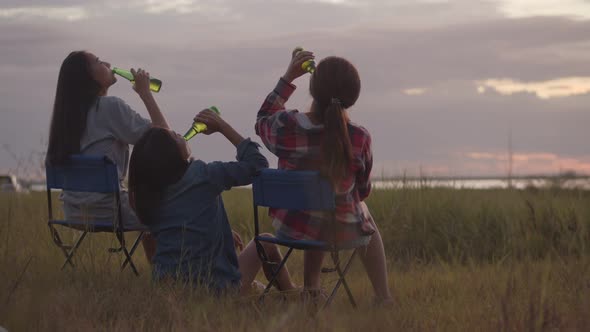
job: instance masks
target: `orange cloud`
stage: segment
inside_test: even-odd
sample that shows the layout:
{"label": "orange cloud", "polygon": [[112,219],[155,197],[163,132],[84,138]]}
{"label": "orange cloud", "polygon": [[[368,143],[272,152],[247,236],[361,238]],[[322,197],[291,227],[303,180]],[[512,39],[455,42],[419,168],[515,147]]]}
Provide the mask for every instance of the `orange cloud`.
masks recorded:
{"label": "orange cloud", "polygon": [[411,96],[423,95],[427,90],[424,88],[411,88],[401,91],[405,94]]}
{"label": "orange cloud", "polygon": [[[552,153],[541,152],[539,153],[516,153],[512,155],[513,172],[519,174],[526,174],[539,173],[548,174],[566,171],[574,171],[578,173],[583,173],[590,174],[590,157],[577,158],[567,157],[562,157]],[[471,162],[471,166],[481,170],[491,171],[494,167],[496,172],[507,172],[509,157],[507,153],[481,152],[471,152],[464,155]]]}
{"label": "orange cloud", "polygon": [[542,99],[548,99],[560,97],[566,97],[586,94],[590,92],[590,77],[564,77],[552,80],[532,82],[523,82],[511,79],[491,79],[477,82],[478,86],[477,89],[480,94],[485,92],[488,89],[492,89],[503,95],[511,95],[517,93],[531,93]]}

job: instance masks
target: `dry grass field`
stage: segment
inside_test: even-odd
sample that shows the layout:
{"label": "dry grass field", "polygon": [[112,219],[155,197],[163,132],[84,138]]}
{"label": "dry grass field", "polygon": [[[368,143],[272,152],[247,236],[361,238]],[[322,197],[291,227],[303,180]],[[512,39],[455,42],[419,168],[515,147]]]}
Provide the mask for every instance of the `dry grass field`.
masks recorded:
{"label": "dry grass field", "polygon": [[[367,202],[383,234],[388,262],[390,284],[396,299],[395,306],[380,307],[373,305],[373,292],[360,263],[356,261],[348,279],[359,304],[358,310],[352,310],[342,290],[330,308],[320,312],[303,305],[296,294],[288,294],[283,301],[276,293],[261,306],[256,305],[255,296],[242,298],[214,298],[200,291],[177,285],[152,284],[148,265],[140,249],[134,257],[141,274],[138,278],[128,270],[119,273],[120,256],[106,252],[115,242],[107,235],[90,236],[80,249],[75,260],[78,268],[59,271],[64,256],[52,242],[46,225],[47,207],[44,193],[0,194],[0,325],[10,331],[169,331],[303,331],[307,330],[328,331],[438,330],[523,331],[590,330],[590,192],[578,190],[546,189],[540,190],[463,190],[424,188],[375,190]],[[224,198],[232,225],[246,241],[253,237],[251,194],[248,189],[237,189],[225,194]],[[302,282],[301,254],[297,253],[290,261],[289,267],[298,284]],[[336,277],[326,274],[324,284],[328,289]],[[74,238],[75,231],[65,231],[66,238]]]}

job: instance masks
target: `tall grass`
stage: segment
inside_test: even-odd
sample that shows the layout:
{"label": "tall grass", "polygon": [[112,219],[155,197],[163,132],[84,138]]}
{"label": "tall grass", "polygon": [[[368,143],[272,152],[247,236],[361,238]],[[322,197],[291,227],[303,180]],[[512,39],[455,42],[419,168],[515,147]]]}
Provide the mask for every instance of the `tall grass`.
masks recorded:
{"label": "tall grass", "polygon": [[416,261],[432,262],[437,260],[465,262],[469,261],[494,263],[505,259],[544,258],[552,255],[577,257],[589,254],[590,234],[590,193],[582,191],[550,190],[544,191],[492,190],[461,190],[424,188],[415,190],[385,191],[378,192],[371,196],[368,202],[384,234],[385,244],[391,257],[406,264]]}
{"label": "tall grass", "polygon": [[[148,266],[140,249],[134,258],[142,275],[137,279],[129,270],[118,272],[122,257],[105,252],[116,243],[107,235],[92,236],[81,247],[75,260],[77,268],[58,271],[64,256],[52,243],[46,224],[46,201],[43,193],[0,195],[0,325],[12,331],[47,330],[109,330],[118,331],[141,330],[321,330],[471,330],[498,331],[585,330],[590,324],[590,248],[590,192],[568,190],[465,190],[418,188],[374,191],[367,201],[385,242],[391,288],[398,302],[393,307],[376,307],[372,305],[373,292],[360,263],[356,261],[348,279],[359,304],[359,310],[350,309],[343,292],[329,309],[313,316],[293,295],[284,303],[275,296],[262,306],[255,305],[254,297],[214,299],[199,291],[178,285],[159,285],[151,283]],[[238,189],[225,194],[224,200],[232,226],[247,241],[253,234],[252,202],[250,190]],[[288,265],[297,282],[301,285],[301,254],[297,253]],[[68,241],[76,236],[75,231],[64,231]],[[267,218],[263,217],[264,229],[271,231]],[[326,288],[335,277],[324,276]]]}

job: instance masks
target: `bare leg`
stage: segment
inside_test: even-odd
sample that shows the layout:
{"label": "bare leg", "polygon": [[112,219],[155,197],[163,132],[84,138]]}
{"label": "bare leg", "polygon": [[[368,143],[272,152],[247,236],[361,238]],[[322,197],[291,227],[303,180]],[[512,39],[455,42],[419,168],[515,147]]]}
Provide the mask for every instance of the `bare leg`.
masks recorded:
{"label": "bare leg", "polygon": [[322,263],[326,252],[313,250],[306,250],[304,253],[304,288],[302,294],[302,299],[305,303],[309,303],[315,306],[319,305],[319,303],[327,299],[327,295],[325,293],[320,287],[321,286],[320,279]]}
{"label": "bare leg", "polygon": [[383,243],[380,233],[373,219],[366,209],[366,212],[370,218],[369,219],[375,230],[368,245],[364,248],[359,248],[359,256],[364,266],[373,287],[377,301],[384,302],[390,302],[392,299],[388,284],[386,261]]}
{"label": "bare leg", "polygon": [[152,263],[153,256],[155,255],[156,249],[156,239],[151,233],[147,232],[143,235],[142,240],[141,240],[148,263],[151,265]]}
{"label": "bare leg", "polygon": [[[258,272],[262,266],[262,262],[258,256],[255,243],[254,241],[250,241],[239,255],[238,258],[239,269],[242,276],[242,287],[241,292],[242,294],[247,293]],[[286,265],[285,264],[279,273],[276,280],[279,290],[282,291],[291,290],[296,288],[292,281]],[[282,260],[282,256],[277,246],[273,244],[262,242],[264,248],[269,260],[278,263]],[[267,278],[270,279],[270,267],[265,267],[264,272]],[[273,236],[269,234],[260,234],[264,236]]]}
{"label": "bare leg", "polygon": [[307,250],[304,253],[304,289],[316,290],[320,288],[320,277],[322,264],[324,257],[325,252],[321,251]]}

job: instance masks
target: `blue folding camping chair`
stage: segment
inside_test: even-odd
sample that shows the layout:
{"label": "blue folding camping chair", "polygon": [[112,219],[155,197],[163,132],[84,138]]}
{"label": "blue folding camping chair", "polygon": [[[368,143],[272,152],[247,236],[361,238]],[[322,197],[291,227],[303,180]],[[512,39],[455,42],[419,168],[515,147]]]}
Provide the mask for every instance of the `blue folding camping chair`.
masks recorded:
{"label": "blue folding camping chair", "polygon": [[[258,206],[292,210],[327,211],[331,216],[331,221],[334,226],[326,225],[330,229],[337,229],[335,217],[335,196],[331,184],[320,176],[318,171],[293,171],[273,169],[263,169],[253,182],[253,194],[255,233],[255,241],[258,253],[263,262],[273,267],[272,277],[259,299],[261,303],[294,249],[303,250],[321,250],[330,252],[334,264],[334,268],[323,268],[321,272],[337,272],[338,279],[324,306],[330,305],[340,286],[344,286],[351,304],[356,308],[356,303],[345,279],[347,273],[358,248],[368,244],[371,236],[364,236],[346,243],[336,241],[336,236],[326,241],[310,240],[287,240],[273,237],[259,236]],[[290,248],[278,266],[269,261],[261,242],[273,243]],[[342,267],[339,252],[347,249],[353,249],[352,253]]]}
{"label": "blue folding camping chair", "polygon": [[[119,248],[108,248],[109,253],[123,252],[125,259],[121,267],[122,271],[128,264],[135,274],[139,274],[131,258],[147,228],[142,226],[130,228],[123,225],[120,200],[119,179],[116,165],[109,159],[103,156],[73,155],[65,165],[46,167],[47,196],[48,208],[48,225],[54,242],[62,251],[66,259],[61,268],[62,270],[68,265],[75,267],[72,259],[76,251],[88,233],[113,232],[119,242]],[[114,198],[113,218],[111,222],[90,222],[82,220],[58,220],[53,218],[52,197],[52,189],[57,189],[80,192],[112,193]],[[63,244],[56,226],[61,226],[82,231],[73,245]],[[126,246],[124,233],[134,231],[139,233],[129,252]]]}

